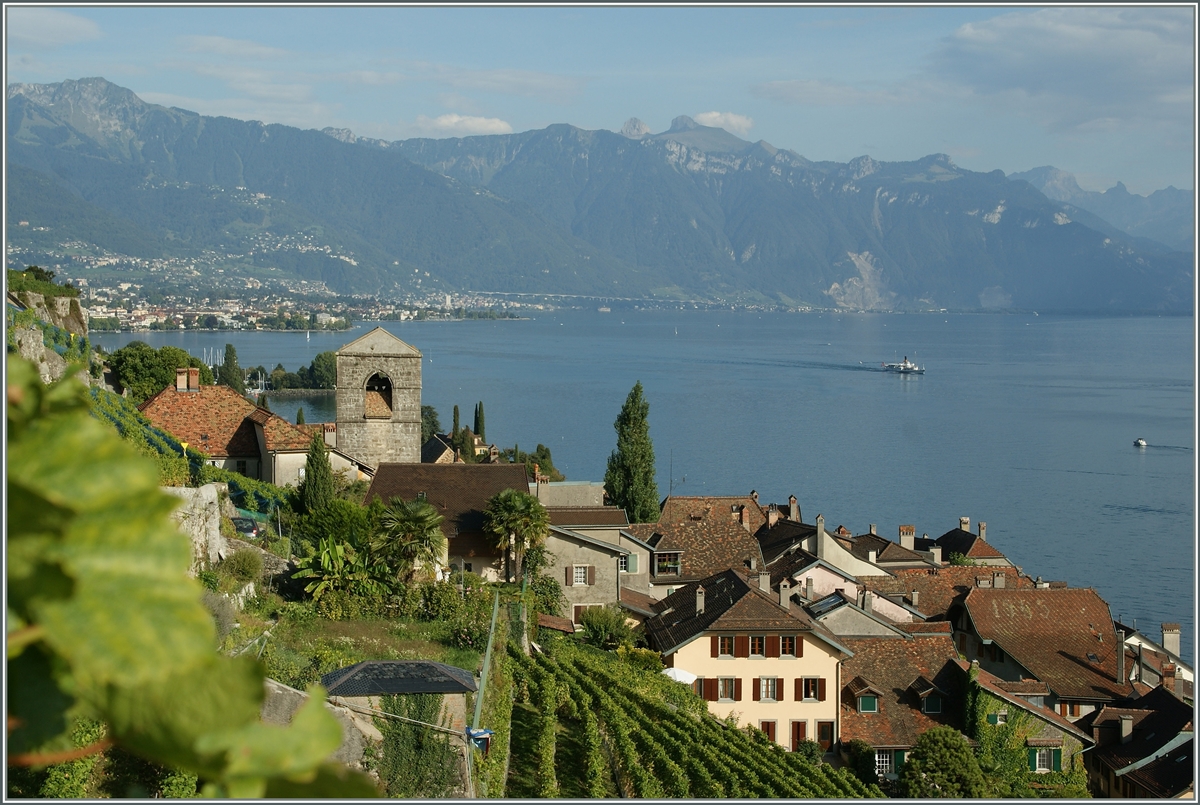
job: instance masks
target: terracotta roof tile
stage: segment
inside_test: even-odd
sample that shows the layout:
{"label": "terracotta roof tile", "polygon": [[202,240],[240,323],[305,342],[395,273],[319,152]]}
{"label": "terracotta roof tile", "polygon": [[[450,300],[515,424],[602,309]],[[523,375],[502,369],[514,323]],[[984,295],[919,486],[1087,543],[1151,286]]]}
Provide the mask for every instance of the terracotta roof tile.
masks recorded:
{"label": "terracotta roof tile", "polygon": [[564,526],[612,525],[628,526],[628,520],[624,510],[614,506],[603,506],[601,507],[546,507],[553,525]]}
{"label": "terracotta roof tile", "polygon": [[[935,726],[950,726],[961,731],[963,724],[960,703],[964,674],[955,663],[957,653],[949,634],[909,638],[880,638],[845,639],[846,647],[855,654],[843,661],[842,678],[868,680],[880,693],[877,713],[859,713],[855,692],[846,684],[840,694],[841,720],[841,737],[845,742],[857,738],[877,747],[912,747],[922,733]],[[942,704],[942,713],[928,714],[921,711],[921,698],[913,684],[923,677],[927,686],[932,686],[946,694]]]}
{"label": "terracotta roof tile", "polygon": [[253,421],[248,417],[260,409],[228,386],[203,386],[197,391],[176,391],[175,386],[169,386],[138,407],[151,423],[192,447],[216,458],[239,457],[260,458],[259,445]]}
{"label": "terracotta roof tile", "polygon": [[1194,783],[1194,740],[1189,740],[1165,755],[1125,775],[1126,780],[1140,786],[1160,798],[1178,798],[1192,790]]}
{"label": "terracotta roof tile", "polygon": [[[1090,730],[1100,730],[1111,736],[1119,736],[1120,717],[1124,715],[1132,717],[1133,735],[1129,743],[1121,743],[1119,739],[1107,740],[1101,735],[1101,745],[1094,750],[1097,760],[1114,770],[1118,770],[1160,751],[1181,732],[1190,731],[1194,716],[1193,709],[1160,686],[1138,699],[1123,703],[1120,707],[1106,706],[1080,719],[1077,725]],[[1163,775],[1144,774],[1145,782],[1139,783],[1150,789],[1167,789],[1176,784],[1167,766],[1155,770]]]}
{"label": "terracotta roof tile", "polygon": [[[911,604],[911,591],[918,590],[919,602],[915,608],[930,618],[944,618],[952,604],[962,600],[976,585],[975,579],[981,572],[981,568],[968,566],[947,566],[939,568],[910,568],[894,569],[891,576],[860,576],[859,581],[872,591],[886,595],[903,595],[906,603]],[[989,573],[1002,572],[1005,577],[1006,588],[1032,588],[1034,582],[1011,567],[986,568]]]}
{"label": "terracotta roof tile", "polygon": [[368,502],[378,496],[386,503],[398,497],[412,502],[421,492],[444,518],[443,531],[452,541],[457,528],[460,536],[469,533],[483,535],[483,515],[488,499],[506,489],[528,491],[524,465],[518,464],[415,464],[383,463],[377,470],[365,498]]}
{"label": "terracotta roof tile", "polygon": [[[766,521],[760,509],[751,498],[709,497],[676,498],[670,496],[664,504],[659,521],[654,524],[645,524],[630,533],[655,547],[656,552],[681,552],[681,574],[678,581],[697,580],[729,568],[743,566],[749,557],[762,565],[762,557],[758,542],[753,535]],[[750,531],[737,520],[744,508],[749,522]]]}
{"label": "terracotta roof tile", "polygon": [[978,588],[970,591],[964,600],[971,622],[981,637],[992,641],[1060,697],[1088,699],[1112,699],[1129,695],[1129,684],[1115,682],[1117,651],[1115,632],[1108,604],[1091,588],[1049,589],[992,589]]}
{"label": "terracotta roof tile", "polygon": [[365,392],[364,407],[364,416],[367,418],[380,418],[387,419],[392,417],[392,408],[390,402],[390,395],[386,395],[382,392],[375,390],[369,390]]}
{"label": "terracotta roof tile", "polygon": [[654,614],[654,605],[658,602],[646,594],[623,587],[619,591],[619,599],[621,604],[632,610],[641,614]]}
{"label": "terracotta roof tile", "polygon": [[971,559],[1006,559],[1005,555],[985,540],[976,535],[956,527],[935,540],[937,544],[942,546],[943,552],[943,559],[948,559],[951,553],[959,553]]}
{"label": "terracotta roof tile", "polygon": [[[1070,733],[1091,743],[1092,739],[1088,731],[1081,727],[1079,723],[1073,723],[1049,708],[1031,703],[1024,697],[1028,695],[1037,695],[1036,691],[1021,692],[1010,690],[1010,686],[1027,684],[1008,682],[977,666],[976,682],[985,690],[1003,700],[1022,708],[1053,725],[1060,730]],[[962,659],[955,661],[965,674],[969,669],[971,664]]]}
{"label": "terracotta roof tile", "polygon": [[538,613],[538,626],[571,634],[575,633],[574,625],[569,619],[550,615],[545,613]]}

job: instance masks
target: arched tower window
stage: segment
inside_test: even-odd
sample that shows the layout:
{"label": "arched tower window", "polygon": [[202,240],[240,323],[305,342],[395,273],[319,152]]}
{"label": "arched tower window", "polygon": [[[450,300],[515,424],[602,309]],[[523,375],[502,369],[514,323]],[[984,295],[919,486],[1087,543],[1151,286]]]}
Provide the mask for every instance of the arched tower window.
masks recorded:
{"label": "arched tower window", "polygon": [[377,373],[371,376],[366,382],[363,417],[369,419],[390,419],[392,415],[392,385],[390,379],[384,375]]}

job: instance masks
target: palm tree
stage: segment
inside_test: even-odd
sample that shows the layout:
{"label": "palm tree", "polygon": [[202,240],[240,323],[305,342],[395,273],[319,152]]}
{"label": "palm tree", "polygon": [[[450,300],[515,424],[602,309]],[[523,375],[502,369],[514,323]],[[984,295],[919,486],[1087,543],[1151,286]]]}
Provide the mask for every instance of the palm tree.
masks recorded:
{"label": "palm tree", "polygon": [[385,509],[380,522],[380,526],[371,543],[372,552],[389,566],[399,580],[405,583],[411,583],[419,568],[435,567],[439,564],[446,545],[446,539],[440,528],[444,519],[433,505],[420,498],[411,502],[396,497]]}
{"label": "palm tree", "polygon": [[506,551],[506,559],[509,563],[510,571],[507,578],[511,581],[520,576],[522,558],[528,549],[541,544],[547,536],[550,523],[546,509],[535,497],[526,492],[507,489],[490,498],[485,513],[485,528],[494,537],[496,546]]}

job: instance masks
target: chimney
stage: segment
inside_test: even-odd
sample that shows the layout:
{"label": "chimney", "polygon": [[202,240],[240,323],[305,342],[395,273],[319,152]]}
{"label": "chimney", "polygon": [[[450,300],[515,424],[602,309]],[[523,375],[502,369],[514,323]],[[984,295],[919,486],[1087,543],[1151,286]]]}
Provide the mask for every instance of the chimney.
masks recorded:
{"label": "chimney", "polygon": [[1180,656],[1180,647],[1181,631],[1180,624],[1176,623],[1163,623],[1161,628],[1162,630],[1162,637],[1161,646],[1174,656]]}
{"label": "chimney", "polygon": [[760,572],[758,576],[758,582],[760,591],[768,593],[770,592],[770,572]]}
{"label": "chimney", "polygon": [[814,596],[814,581],[812,576],[807,576],[805,584],[805,598],[811,602]]}
{"label": "chimney", "polygon": [[1137,681],[1145,683],[1144,674],[1145,665],[1144,660],[1144,644],[1139,642],[1137,646],[1138,655],[1137,662]]}
{"label": "chimney", "polygon": [[775,504],[771,504],[768,510],[767,516],[768,528],[773,528],[779,520],[780,512]]}
{"label": "chimney", "polygon": [[739,509],[739,520],[741,524],[747,531],[751,530],[749,511],[749,507],[744,506]]}
{"label": "chimney", "polygon": [[198,367],[188,367],[188,376],[187,387],[189,391],[200,391],[200,372]]}
{"label": "chimney", "polygon": [[703,614],[705,607],[705,591],[703,587],[698,585],[696,589],[695,608],[697,615]]}
{"label": "chimney", "polygon": [[177,392],[186,391],[188,382],[188,371],[186,367],[182,367],[176,369],[176,382],[175,387]]}
{"label": "chimney", "polygon": [[959,517],[959,526],[960,530],[965,531],[969,533],[970,523],[970,517]]}
{"label": "chimney", "polygon": [[877,535],[877,529],[876,524],[872,523],[869,526],[869,535]]}
{"label": "chimney", "polygon": [[818,514],[816,518],[816,554],[819,559],[827,558],[831,554],[832,540],[825,532],[823,515]]}
{"label": "chimney", "polygon": [[1004,589],[1006,586],[1006,575],[1001,571],[997,571],[993,573],[993,588],[998,589]]}
{"label": "chimney", "polygon": [[752,499],[755,504],[757,504],[759,499],[756,490],[752,490],[750,494],[750,498]]}
{"label": "chimney", "polygon": [[794,522],[800,523],[800,512],[797,499],[793,494],[789,498],[789,512],[788,519]]}
{"label": "chimney", "polygon": [[877,563],[877,551],[871,549],[868,553],[868,562],[873,565]]}
{"label": "chimney", "polygon": [[1043,581],[1043,578],[1039,575],[1035,580],[1035,589],[1044,589],[1049,587],[1048,583]]}
{"label": "chimney", "polygon": [[1117,630],[1116,637],[1117,664],[1116,681],[1123,684],[1128,681],[1125,669],[1125,632],[1122,630]]}
{"label": "chimney", "polygon": [[863,597],[862,609],[869,613],[873,611],[873,593],[869,590],[864,590]]}
{"label": "chimney", "polygon": [[978,536],[980,540],[986,541],[986,523],[981,520],[978,524]]}
{"label": "chimney", "polygon": [[781,581],[779,588],[779,602],[781,607],[785,609],[790,609],[790,586],[786,578]]}
{"label": "chimney", "polygon": [[942,563],[941,546],[935,545],[930,547],[930,553],[933,563],[940,566]]}
{"label": "chimney", "polygon": [[748,559],[749,564],[749,568],[753,571],[757,569],[757,562],[755,557],[752,554]]}
{"label": "chimney", "polygon": [[914,609],[919,607],[919,590],[913,589],[910,595],[911,605]]}
{"label": "chimney", "polygon": [[1122,744],[1127,744],[1131,742],[1133,737],[1133,715],[1119,715],[1120,729],[1120,740]]}
{"label": "chimney", "polygon": [[915,525],[901,525],[899,528],[899,539],[901,546],[909,550],[915,550]]}

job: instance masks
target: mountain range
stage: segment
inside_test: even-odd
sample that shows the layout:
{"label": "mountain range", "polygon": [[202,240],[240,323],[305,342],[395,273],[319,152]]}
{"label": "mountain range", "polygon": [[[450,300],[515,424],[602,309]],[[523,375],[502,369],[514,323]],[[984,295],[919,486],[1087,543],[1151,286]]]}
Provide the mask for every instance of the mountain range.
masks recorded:
{"label": "mountain range", "polygon": [[7,90],[8,240],[44,244],[74,240],[130,257],[225,255],[250,267],[323,282],[338,291],[390,295],[421,289],[575,294],[605,297],[683,299],[857,310],[996,309],[1187,311],[1192,307],[1192,255],[1176,192],[1145,198],[1142,211],[1122,212],[1115,188],[1096,200],[1049,168],[1014,177],[964,170],[940,153],[910,162],[879,162],[865,156],[847,163],[819,162],[680,117],[662,134],[633,119],[620,132],[588,131],[564,124],[516,134],[390,142],[357,137],[345,129],[306,130],[197,114],[142,102],[134,93],[97,77],[46,85],[12,84]]}

